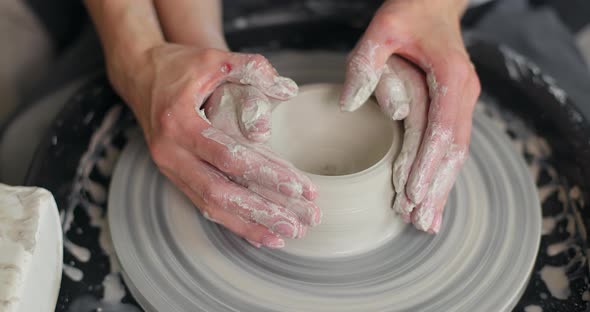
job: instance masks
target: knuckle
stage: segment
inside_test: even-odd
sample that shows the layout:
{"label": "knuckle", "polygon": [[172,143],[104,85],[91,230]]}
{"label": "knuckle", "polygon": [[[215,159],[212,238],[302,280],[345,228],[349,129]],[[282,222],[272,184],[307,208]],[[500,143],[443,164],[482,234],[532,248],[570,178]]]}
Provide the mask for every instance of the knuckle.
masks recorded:
{"label": "knuckle", "polygon": [[178,123],[170,112],[169,110],[165,110],[157,114],[157,122],[159,127],[159,131],[162,136],[174,136],[175,133],[177,133],[179,127]]}
{"label": "knuckle", "polygon": [[150,144],[149,148],[152,158],[157,165],[161,168],[168,168],[168,154],[167,149],[161,139],[157,139],[152,143]]}
{"label": "knuckle", "polygon": [[223,148],[215,153],[214,161],[216,167],[225,172],[231,175],[237,175],[236,166],[235,156],[230,150],[230,148]]}
{"label": "knuckle", "polygon": [[463,52],[454,51],[449,53],[446,59],[445,65],[446,65],[445,71],[449,77],[457,81],[465,82],[469,80],[475,73],[472,65],[466,54]]}
{"label": "knuckle", "polygon": [[202,199],[207,205],[207,207],[205,207],[203,212],[208,211],[212,217],[214,215],[214,211],[213,206],[218,205],[219,203],[219,198],[217,195],[216,188],[213,183],[208,183],[201,188],[200,193]]}
{"label": "knuckle", "polygon": [[433,142],[439,142],[446,145],[451,144],[454,136],[454,128],[452,124],[446,122],[438,121],[432,124],[428,132],[428,139]]}
{"label": "knuckle", "polygon": [[347,70],[348,70],[350,74],[355,74],[359,72],[372,72],[373,70],[372,65],[371,67],[372,62],[364,52],[360,51],[351,55],[348,62],[348,66]]}
{"label": "knuckle", "polygon": [[[474,74],[473,74],[469,84],[468,87],[473,90],[474,97],[477,98],[478,98],[481,93],[482,88],[481,87],[481,83],[477,74],[474,71]],[[475,104],[475,100],[474,103],[472,104]]]}
{"label": "knuckle", "polygon": [[262,68],[266,67],[270,67],[270,63],[263,55],[259,54],[252,54],[250,57],[250,61],[255,62],[258,67]]}
{"label": "knuckle", "polygon": [[199,186],[199,194],[204,202],[207,204],[209,210],[213,210],[222,209],[226,208],[227,200],[224,196],[228,188],[229,184],[228,180],[215,178],[213,179],[209,179],[209,181]]}
{"label": "knuckle", "polygon": [[396,30],[400,29],[400,23],[397,21],[400,20],[396,17],[395,13],[386,11],[377,13],[371,22],[371,29],[375,29],[377,31],[382,31],[383,29],[390,30]]}
{"label": "knuckle", "polygon": [[211,64],[217,62],[217,61],[220,57],[221,52],[218,50],[211,48],[206,48],[201,50],[200,50],[198,54],[199,62],[201,62],[205,64]]}

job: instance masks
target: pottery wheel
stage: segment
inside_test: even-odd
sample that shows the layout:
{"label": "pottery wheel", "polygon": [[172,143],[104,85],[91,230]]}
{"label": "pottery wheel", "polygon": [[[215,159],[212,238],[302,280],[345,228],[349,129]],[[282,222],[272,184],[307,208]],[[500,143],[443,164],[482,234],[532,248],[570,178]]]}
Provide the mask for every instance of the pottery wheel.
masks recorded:
{"label": "pottery wheel", "polygon": [[[129,143],[118,162],[110,189],[109,206],[109,223],[116,252],[124,272],[126,282],[137,301],[148,311],[476,311],[507,311],[515,305],[525,287],[536,257],[541,233],[541,212],[534,184],[524,162],[501,131],[483,114],[475,113],[470,154],[448,199],[441,230],[438,235],[429,235],[408,226],[380,247],[359,255],[329,259],[301,257],[278,250],[256,249],[243,240],[202,217],[195,207],[156,168],[142,139],[138,138]],[[336,70],[317,71],[317,60],[305,67],[307,59],[295,60],[288,58],[293,66],[279,71],[301,82],[316,82],[305,77],[328,80],[341,74]],[[340,68],[332,56],[323,66]]]}

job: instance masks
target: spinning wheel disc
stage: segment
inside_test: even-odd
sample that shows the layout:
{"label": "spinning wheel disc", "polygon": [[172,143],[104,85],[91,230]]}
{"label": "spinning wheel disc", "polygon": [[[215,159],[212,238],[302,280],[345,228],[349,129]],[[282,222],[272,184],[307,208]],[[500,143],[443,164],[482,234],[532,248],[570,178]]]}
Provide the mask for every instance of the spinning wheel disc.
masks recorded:
{"label": "spinning wheel disc", "polygon": [[334,259],[306,258],[275,250],[257,249],[215,224],[204,219],[193,205],[161,175],[150,159],[147,148],[140,138],[130,142],[120,159],[111,184],[109,202],[109,223],[117,255],[121,263],[126,281],[136,299],[148,311],[339,311],[505,311],[514,306],[525,286],[537,253],[541,230],[541,212],[534,184],[524,163],[500,130],[482,114],[475,113],[470,154],[449,198],[440,232],[437,236],[422,233],[409,226],[381,247],[359,255]]}

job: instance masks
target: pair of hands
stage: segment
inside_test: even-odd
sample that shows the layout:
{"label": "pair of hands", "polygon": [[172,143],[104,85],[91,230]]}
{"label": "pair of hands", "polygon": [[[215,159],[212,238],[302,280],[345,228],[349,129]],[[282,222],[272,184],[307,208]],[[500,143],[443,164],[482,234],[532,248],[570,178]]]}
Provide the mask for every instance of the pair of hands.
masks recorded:
{"label": "pair of hands", "polygon": [[[143,129],[153,158],[163,173],[193,201],[206,217],[219,223],[258,247],[280,248],[284,246],[284,238],[298,238],[304,236],[307,227],[320,223],[321,212],[313,202],[318,194],[310,180],[287,162],[274,155],[263,143],[269,138],[271,129],[270,117],[272,105],[297,95],[297,86],[292,80],[279,76],[266,59],[259,55],[241,54],[212,49],[165,43],[146,51],[146,64],[142,73],[125,80],[110,74],[114,85],[131,106]],[[397,194],[393,208],[408,222],[412,222],[418,229],[435,233],[439,230],[445,202],[467,153],[470,135],[473,106],[479,94],[479,82],[463,45],[459,23],[461,12],[460,5],[449,0],[435,3],[424,1],[387,1],[379,10],[365,33],[349,57],[346,80],[341,98],[341,109],[352,112],[374,94],[383,112],[395,120],[404,120],[405,134],[401,152],[394,164],[393,182]]]}

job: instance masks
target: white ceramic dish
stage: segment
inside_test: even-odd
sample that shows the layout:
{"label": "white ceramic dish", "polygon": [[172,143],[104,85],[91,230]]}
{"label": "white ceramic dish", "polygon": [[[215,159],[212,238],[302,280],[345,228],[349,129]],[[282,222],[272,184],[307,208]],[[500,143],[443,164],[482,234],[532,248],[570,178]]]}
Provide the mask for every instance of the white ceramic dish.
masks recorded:
{"label": "white ceramic dish", "polygon": [[[5,228],[0,227],[0,239],[12,240],[14,244],[10,252],[0,249],[0,269],[1,279],[7,284],[1,284],[0,287],[14,287],[13,294],[15,299],[10,306],[3,306],[0,301],[0,311],[31,312],[45,312],[54,311],[61,282],[63,249],[61,222],[55,201],[51,193],[44,189],[32,187],[13,187],[0,184],[0,209],[5,210],[0,214],[0,218],[13,219],[13,226]],[[16,275],[9,276],[16,260]],[[11,230],[19,230],[18,235],[11,234]]]}

